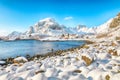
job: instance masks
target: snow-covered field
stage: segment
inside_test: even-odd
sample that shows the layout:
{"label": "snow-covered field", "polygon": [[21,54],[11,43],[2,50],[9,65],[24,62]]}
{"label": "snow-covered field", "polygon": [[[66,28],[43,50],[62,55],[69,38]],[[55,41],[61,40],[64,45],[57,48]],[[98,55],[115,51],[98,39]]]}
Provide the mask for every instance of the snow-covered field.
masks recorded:
{"label": "snow-covered field", "polygon": [[[73,51],[71,51],[65,52],[58,56],[54,56],[50,57],[49,56],[44,59],[40,58],[34,58],[34,60],[33,61],[29,61],[25,58],[23,57],[19,57],[14,59],[14,64],[9,64],[4,66],[0,66],[0,80],[119,80],[120,78],[120,45],[118,42],[108,41],[106,42],[97,42],[92,44],[88,44],[84,45],[81,49],[76,49]],[[5,62],[1,61],[1,64]]]}

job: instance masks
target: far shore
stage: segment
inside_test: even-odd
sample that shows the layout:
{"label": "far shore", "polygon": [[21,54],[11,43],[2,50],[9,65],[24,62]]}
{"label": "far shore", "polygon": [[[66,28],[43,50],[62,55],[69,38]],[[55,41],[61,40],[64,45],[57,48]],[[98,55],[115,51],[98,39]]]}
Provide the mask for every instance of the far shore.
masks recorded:
{"label": "far shore", "polygon": [[86,39],[80,38],[82,39],[20,39],[10,40],[6,40],[2,39],[1,41],[6,41],[6,42],[10,41],[14,41],[25,40],[35,40],[45,42],[49,42],[62,41],[90,41],[90,39]]}

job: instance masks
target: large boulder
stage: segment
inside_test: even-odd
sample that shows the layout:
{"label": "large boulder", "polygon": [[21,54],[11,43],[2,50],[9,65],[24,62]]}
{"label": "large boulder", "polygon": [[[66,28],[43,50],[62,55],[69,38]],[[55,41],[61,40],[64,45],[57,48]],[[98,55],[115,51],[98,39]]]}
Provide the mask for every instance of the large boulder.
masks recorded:
{"label": "large boulder", "polygon": [[14,59],[13,62],[16,63],[24,63],[28,61],[25,57],[18,57]]}

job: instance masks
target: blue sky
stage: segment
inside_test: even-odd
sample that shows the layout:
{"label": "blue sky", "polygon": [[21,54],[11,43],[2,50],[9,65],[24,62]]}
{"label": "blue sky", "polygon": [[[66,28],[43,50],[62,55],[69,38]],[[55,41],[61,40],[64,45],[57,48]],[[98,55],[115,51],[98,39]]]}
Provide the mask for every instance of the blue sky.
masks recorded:
{"label": "blue sky", "polygon": [[89,27],[97,26],[104,23],[104,22],[113,17],[119,12],[120,12],[120,0],[0,0],[0,33],[4,32],[8,32],[16,30],[19,31],[24,31],[28,29],[29,27],[29,26],[33,25],[41,19],[43,19],[49,17],[55,18],[60,24],[63,24],[69,27],[74,27],[78,25],[79,24],[83,24],[88,26]]}

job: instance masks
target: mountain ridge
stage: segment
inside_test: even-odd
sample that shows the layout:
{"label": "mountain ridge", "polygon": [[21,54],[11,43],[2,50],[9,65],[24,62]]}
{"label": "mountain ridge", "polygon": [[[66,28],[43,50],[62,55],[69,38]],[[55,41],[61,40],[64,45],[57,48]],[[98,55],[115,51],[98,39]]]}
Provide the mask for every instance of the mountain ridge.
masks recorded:
{"label": "mountain ridge", "polygon": [[80,35],[78,36],[83,35],[87,35],[92,34],[96,36],[96,38],[104,38],[106,37],[113,38],[113,34],[114,36],[114,38],[118,36],[120,37],[119,35],[120,27],[119,29],[120,23],[120,13],[115,17],[108,20],[108,21],[101,25],[97,27],[95,27],[89,28],[84,25],[79,25],[73,28],[64,26],[65,25],[62,25],[57,22],[56,21],[54,18],[47,18],[40,20],[34,25],[29,27],[29,29],[23,33],[17,32],[13,32],[7,36],[7,39],[11,40],[18,39],[29,39],[38,37],[40,39],[39,37],[42,36],[42,37],[44,36],[59,37],[63,35],[69,35],[67,34],[73,35],[71,34]]}
{"label": "mountain ridge", "polygon": [[[114,40],[117,40],[118,38],[120,38],[120,13],[119,12],[118,15],[111,19],[109,20],[106,23],[98,27],[97,30],[98,34],[97,34],[97,38],[107,38],[107,39],[111,39],[112,40],[114,39]],[[117,39],[116,38],[117,38]],[[120,40],[120,39],[119,40]]]}
{"label": "mountain ridge", "polygon": [[95,32],[94,28],[89,28],[84,25],[79,25],[74,28],[68,27],[65,26],[60,24],[57,22],[56,21],[54,18],[47,18],[43,19],[38,21],[40,22],[38,22],[34,25],[29,27],[29,29],[23,33],[21,33],[17,32],[13,34],[13,32],[6,37],[10,40],[19,39],[29,39],[41,36],[45,35],[43,36],[51,36],[55,37],[53,36],[59,37],[63,35],[63,34],[65,35],[72,34],[70,35],[74,34],[79,35],[88,34],[92,34],[90,33],[94,34]]}

